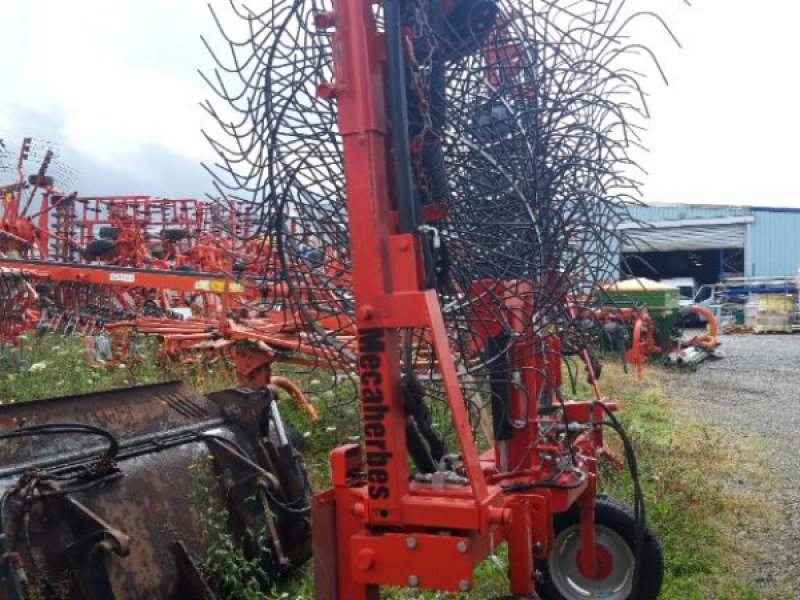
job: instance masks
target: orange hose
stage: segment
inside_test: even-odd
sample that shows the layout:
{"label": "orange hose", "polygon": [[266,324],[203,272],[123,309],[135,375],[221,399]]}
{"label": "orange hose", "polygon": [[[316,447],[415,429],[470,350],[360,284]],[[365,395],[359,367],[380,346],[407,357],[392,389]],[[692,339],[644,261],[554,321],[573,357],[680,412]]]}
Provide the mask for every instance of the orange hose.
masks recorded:
{"label": "orange hose", "polygon": [[704,307],[696,305],[690,307],[691,312],[703,318],[707,321],[709,330],[706,335],[696,336],[684,344],[689,345],[693,345],[707,351],[712,352],[719,344],[717,340],[718,328],[717,321],[712,312]]}
{"label": "orange hose", "polygon": [[270,380],[271,384],[287,392],[292,397],[299,409],[307,415],[313,423],[317,423],[321,420],[316,409],[307,399],[299,387],[293,382],[285,377],[273,375]]}

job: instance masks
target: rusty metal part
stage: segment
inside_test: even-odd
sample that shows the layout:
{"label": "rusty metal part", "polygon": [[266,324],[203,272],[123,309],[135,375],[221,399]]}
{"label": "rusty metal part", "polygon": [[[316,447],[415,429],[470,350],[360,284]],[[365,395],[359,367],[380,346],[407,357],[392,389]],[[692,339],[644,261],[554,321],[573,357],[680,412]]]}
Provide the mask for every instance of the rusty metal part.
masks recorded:
{"label": "rusty metal part", "polygon": [[[181,383],[164,383],[102,393],[37,401],[0,407],[0,436],[24,425],[29,428],[49,423],[82,423],[105,429],[120,443],[112,469],[102,472],[92,469],[109,445],[93,436],[55,435],[0,440],[0,453],[4,458],[0,471],[0,515],[4,535],[0,552],[0,600],[22,597],[22,590],[35,590],[43,597],[77,599],[151,598],[155,599],[214,598],[201,566],[207,547],[200,511],[217,511],[226,516],[230,534],[248,558],[261,558],[267,582],[273,582],[293,566],[301,565],[310,555],[309,489],[294,448],[283,446],[274,432],[272,391],[222,391],[203,397]],[[198,475],[207,463],[211,484],[198,490]]]}

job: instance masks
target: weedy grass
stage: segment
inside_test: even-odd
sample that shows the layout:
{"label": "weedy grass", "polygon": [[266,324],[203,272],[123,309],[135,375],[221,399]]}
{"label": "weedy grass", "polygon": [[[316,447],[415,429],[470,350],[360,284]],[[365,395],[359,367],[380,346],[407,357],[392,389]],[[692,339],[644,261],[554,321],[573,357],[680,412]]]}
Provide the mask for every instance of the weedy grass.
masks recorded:
{"label": "weedy grass", "polygon": [[[668,600],[789,600],[795,597],[790,590],[777,585],[766,589],[750,581],[764,549],[748,546],[743,531],[772,528],[777,509],[746,491],[738,491],[725,484],[733,478],[764,478],[751,464],[750,472],[744,472],[728,433],[688,418],[679,400],[668,399],[660,382],[667,375],[657,367],[649,368],[644,382],[640,383],[622,373],[618,365],[608,365],[604,377],[604,394],[621,405],[619,415],[636,449],[647,506],[648,521],[659,537],[664,553],[666,569],[662,599]],[[602,492],[624,499],[631,499],[632,487],[628,474],[617,474],[607,468],[603,470]],[[753,453],[762,453],[762,466],[768,459],[763,448],[750,448]],[[609,434],[613,447],[620,448],[615,442]]]}
{"label": "weedy grass", "polygon": [[[690,420],[678,400],[668,399],[659,381],[666,376],[659,368],[649,368],[644,382],[638,383],[616,364],[606,364],[602,383],[606,397],[621,406],[618,416],[628,432],[637,453],[650,524],[661,540],[666,566],[662,600],[788,600],[794,597],[787,588],[761,589],[747,579],[759,561],[759,549],[747,545],[747,531],[768,530],[777,510],[756,497],[725,484],[734,477],[757,481],[764,476],[756,467],[744,472],[726,433]],[[158,365],[146,340],[141,343],[140,361],[129,369],[112,370],[86,367],[81,341],[78,337],[48,336],[43,340],[25,339],[20,353],[0,356],[0,398],[5,402],[88,392],[134,384],[183,378],[203,392],[233,385],[234,379],[228,365],[202,363],[165,369]],[[287,399],[282,402],[284,416],[306,439],[304,454],[313,488],[324,489],[330,482],[327,454],[340,443],[359,443],[360,433],[356,389],[349,380],[336,380],[324,371],[297,375],[288,372],[302,387],[323,416],[323,421],[313,426]],[[475,590],[468,594],[450,594],[409,590],[386,590],[384,597],[393,600],[466,598],[480,600],[506,594],[507,586],[505,548],[501,548],[477,570]],[[289,600],[312,599],[311,565],[305,566],[270,597]],[[632,484],[626,471],[618,472],[607,466],[601,470],[601,492],[628,501],[632,495]],[[219,566],[241,568],[249,574],[249,568],[219,534]],[[226,599],[252,598],[252,588],[243,581]],[[609,430],[609,442],[621,454],[621,446]],[[210,522],[209,532],[217,536],[216,530]]]}
{"label": "weedy grass", "polygon": [[220,598],[231,600],[269,600],[270,596],[261,591],[271,582],[262,566],[261,558],[268,558],[271,551],[262,532],[247,532],[248,538],[256,543],[261,556],[249,558],[239,541],[235,539],[228,526],[230,517],[228,509],[220,502],[215,500],[220,497],[221,482],[214,475],[212,467],[206,459],[190,466],[193,474],[193,483],[189,498],[198,514],[200,530],[206,545],[205,555],[201,559],[201,566],[211,587]]}
{"label": "weedy grass", "polygon": [[156,358],[154,339],[142,336],[133,339],[130,348],[131,363],[114,367],[88,366],[82,336],[49,334],[39,339],[33,332],[20,337],[18,347],[0,346],[0,400],[6,403],[95,392],[134,385],[176,380],[184,380],[201,392],[216,390],[235,385],[235,378],[229,366],[222,361],[211,363],[199,360],[183,364],[160,365]]}
{"label": "weedy grass", "polygon": [[[82,337],[52,334],[39,338],[33,332],[19,338],[19,345],[15,349],[5,345],[0,351],[0,398],[6,403],[51,397],[80,394],[127,386],[136,383],[149,383],[158,377],[158,370],[147,347],[137,349],[137,354],[145,357],[141,362],[130,369],[125,367],[112,369],[87,366]],[[142,340],[145,346],[149,342]]]}

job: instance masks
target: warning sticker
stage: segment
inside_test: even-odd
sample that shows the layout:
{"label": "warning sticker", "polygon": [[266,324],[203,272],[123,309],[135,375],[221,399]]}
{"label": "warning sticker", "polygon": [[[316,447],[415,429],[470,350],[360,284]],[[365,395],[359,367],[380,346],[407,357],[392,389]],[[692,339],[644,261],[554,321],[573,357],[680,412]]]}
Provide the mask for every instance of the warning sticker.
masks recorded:
{"label": "warning sticker", "polygon": [[[226,292],[226,281],[218,281],[200,280],[195,282],[194,286],[195,290],[215,292]],[[228,283],[227,291],[234,293],[242,292],[244,288],[241,284],[233,282]]]}
{"label": "warning sticker", "polygon": [[112,282],[135,283],[135,274],[129,273],[110,273],[110,281]]}

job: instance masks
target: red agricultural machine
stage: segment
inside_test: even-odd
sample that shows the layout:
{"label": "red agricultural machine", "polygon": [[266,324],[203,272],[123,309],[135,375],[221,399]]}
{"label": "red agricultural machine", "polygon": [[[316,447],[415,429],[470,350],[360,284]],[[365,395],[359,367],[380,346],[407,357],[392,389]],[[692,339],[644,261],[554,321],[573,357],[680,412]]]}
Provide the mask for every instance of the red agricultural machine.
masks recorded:
{"label": "red agricultural machine", "polygon": [[231,272],[238,255],[247,256],[246,244],[234,247],[228,242],[236,238],[226,234],[230,230],[234,235],[248,226],[232,212],[223,215],[219,207],[197,199],[167,199],[144,196],[83,197],[76,194],[64,195],[50,188],[42,191],[34,215],[22,211],[16,197],[10,194],[3,213],[4,241],[0,241],[0,250],[6,257],[80,264],[98,264],[159,269],[169,268],[208,272]]}
{"label": "red agricultural machine", "polygon": [[[506,546],[509,598],[651,600],[660,593],[664,567],[658,542],[647,526],[633,447],[603,394],[582,316],[596,310],[590,292],[612,269],[602,251],[628,213],[630,149],[644,111],[640,85],[624,58],[642,47],[627,41],[629,22],[654,15],[625,13],[624,2],[518,3],[513,0],[391,1],[340,0],[315,6],[279,0],[257,12],[230,4],[249,36],[239,41],[222,34],[231,49],[209,82],[226,108],[205,105],[219,127],[209,138],[220,159],[214,171],[220,198],[216,204],[134,198],[53,200],[55,228],[39,226],[23,258],[49,255],[62,263],[2,261],[7,292],[21,308],[50,284],[97,289],[118,302],[121,294],[156,300],[164,314],[148,315],[140,302],[104,329],[145,331],[177,355],[197,348],[223,349],[235,362],[244,387],[203,397],[177,383],[1,407],[0,598],[226,598],[226,576],[210,575],[201,562],[209,545],[205,517],[209,503],[222,507],[232,541],[258,569],[254,593],[268,589],[313,554],[315,600],[377,600],[385,587],[464,592],[474,590],[476,566]],[[313,495],[293,438],[278,409],[276,384],[302,403],[301,391],[273,375],[276,362],[354,374],[364,443],[336,447],[330,454],[331,488]],[[604,434],[609,428],[620,435],[635,491],[633,507],[599,494],[598,462],[609,455]],[[582,362],[591,386],[586,395],[569,394],[562,378],[570,356]],[[177,319],[174,304],[190,298],[192,319]]]}
{"label": "red agricultural machine", "polygon": [[[636,306],[610,306],[582,311],[579,316],[586,331],[593,331],[598,339],[597,346],[605,349],[612,354],[620,355],[626,368],[631,364],[635,369],[638,380],[642,380],[645,364],[657,361],[663,364],[694,368],[707,359],[724,357],[719,348],[717,320],[714,315],[704,307],[694,306],[679,311],[674,310],[670,316],[663,310],[651,310],[646,305]],[[707,324],[705,333],[690,333],[687,337],[675,323],[677,316],[698,315]]]}
{"label": "red agricultural machine", "polygon": [[[98,264],[153,269],[172,269],[218,273],[245,273],[258,257],[261,267],[268,256],[270,240],[257,234],[247,213],[239,211],[236,202],[214,203],[191,198],[171,199],[146,196],[125,196],[87,197],[62,191],[68,179],[55,151],[49,145],[24,137],[16,163],[13,182],[5,184],[0,178],[0,257],[74,264]],[[49,173],[53,170],[63,174],[58,177]]]}
{"label": "red agricultural machine", "polygon": [[[164,354],[184,358],[189,352],[225,352],[250,388],[201,396],[182,384],[170,383],[0,407],[0,598],[125,598],[129,597],[216,598],[198,562],[216,538],[209,531],[207,514],[222,514],[217,543],[239,544],[259,566],[252,585],[266,588],[307,559],[310,551],[309,486],[297,453],[298,437],[283,423],[277,404],[278,394],[288,394],[313,422],[320,418],[290,379],[271,375],[270,366],[277,360],[303,362],[303,352],[326,354],[296,342],[296,328],[275,305],[259,311],[258,298],[268,290],[236,282],[232,272],[246,278],[246,267],[236,269],[237,262],[253,261],[253,251],[226,232],[247,235],[244,219],[233,221],[223,207],[193,200],[170,200],[141,197],[90,198],[61,194],[46,176],[46,159],[35,181],[22,179],[25,151],[20,156],[19,181],[5,188],[0,243],[0,333],[3,342],[14,342],[20,334],[35,328],[38,337],[52,331],[85,336],[87,344],[106,335],[106,348],[87,347],[87,355],[110,366],[135,363],[137,350],[130,342],[133,330],[159,338]],[[225,585],[217,574],[214,584],[222,594]]]}
{"label": "red agricultural machine", "polygon": [[[239,127],[219,126],[235,143],[217,143],[222,165],[238,165],[218,177],[250,191],[264,222],[277,222],[288,213],[307,229],[319,228],[352,282],[352,293],[333,289],[328,303],[355,317],[363,445],[346,445],[331,452],[332,489],[315,496],[313,515],[316,599],[368,600],[390,586],[459,592],[473,590],[475,568],[501,544],[508,545],[509,593],[519,598],[656,598],[663,570],[657,541],[645,526],[640,489],[632,511],[597,495],[596,465],[604,452],[603,427],[623,430],[600,394],[585,340],[580,341],[578,298],[584,298],[607,266],[594,250],[626,211],[605,174],[625,180],[618,160],[626,145],[605,135],[628,124],[594,101],[604,93],[610,63],[620,56],[603,41],[620,9],[579,2],[567,9],[547,4],[531,7],[481,0],[437,4],[420,2],[381,3],[341,0],[315,15],[314,24],[331,45],[321,51],[302,10],[281,3],[259,13],[239,13],[258,34],[248,41],[229,40],[234,64],[221,62],[219,70],[235,76],[214,88],[220,97],[248,117]],[[562,385],[562,338],[569,332],[598,395],[587,401],[567,400]],[[476,388],[491,398],[492,446],[481,453],[473,435]],[[256,78],[240,52],[291,47]],[[436,403],[443,407],[445,436],[433,414]],[[298,265],[300,257],[284,251],[282,265]],[[268,135],[253,131],[252,123],[268,123]],[[625,444],[635,481],[637,475],[630,445]],[[638,89],[624,74],[615,83]],[[262,168],[273,176],[260,189]],[[542,42],[556,30],[559,44]],[[282,73],[297,75],[285,86]]]}
{"label": "red agricultural machine", "polygon": [[[56,192],[56,177],[63,180],[68,180],[69,172],[58,160],[54,151],[49,145],[36,142],[27,136],[22,141],[15,165],[12,182],[6,183],[2,181],[5,177],[0,178],[0,198],[2,202],[0,209],[0,253],[13,256],[48,257],[47,240],[40,235],[42,226],[47,230],[49,217],[47,206],[47,199]],[[0,139],[0,149],[7,150],[5,145]],[[32,171],[26,176],[26,169],[33,165]],[[11,168],[0,169],[0,175]],[[57,175],[50,174],[53,170]]]}

